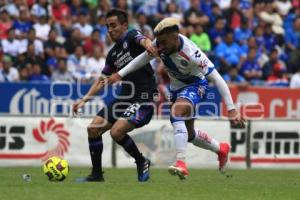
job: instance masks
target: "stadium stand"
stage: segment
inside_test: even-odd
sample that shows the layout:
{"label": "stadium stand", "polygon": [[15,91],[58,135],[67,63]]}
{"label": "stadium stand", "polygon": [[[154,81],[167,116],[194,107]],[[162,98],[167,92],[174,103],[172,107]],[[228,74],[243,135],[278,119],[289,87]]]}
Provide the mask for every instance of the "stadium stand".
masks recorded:
{"label": "stadium stand", "polygon": [[[161,18],[172,16],[180,19],[182,24],[181,32],[187,36],[208,54],[226,80],[234,79],[230,83],[246,81],[249,85],[273,87],[288,87],[292,77],[296,77],[300,67],[300,6],[299,1],[275,0],[189,0],[165,0],[161,1],[155,0],[150,1],[134,0],[130,1],[122,0],[65,0],[6,0],[1,2],[0,9],[0,36],[1,40],[0,77],[0,82],[21,82],[26,83],[39,81],[48,82],[52,80],[66,80],[70,82],[80,81],[88,83],[100,74],[104,66],[104,59],[112,43],[107,34],[107,29],[105,25],[105,14],[111,8],[117,8],[125,10],[130,14],[130,27],[141,30],[148,37],[153,38],[153,28]],[[158,84],[167,84],[169,81],[160,81],[165,79],[159,62],[151,62],[156,72]],[[239,78],[230,77],[232,73]],[[293,88],[300,84],[292,84]]]}

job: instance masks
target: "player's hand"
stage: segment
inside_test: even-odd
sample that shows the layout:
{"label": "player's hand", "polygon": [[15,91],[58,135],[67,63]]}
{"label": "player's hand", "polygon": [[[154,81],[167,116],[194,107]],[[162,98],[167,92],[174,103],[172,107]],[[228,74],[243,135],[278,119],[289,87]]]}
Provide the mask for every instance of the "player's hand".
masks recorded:
{"label": "player's hand", "polygon": [[238,113],[236,109],[231,109],[233,110],[228,111],[228,117],[230,121],[231,125],[231,127],[236,128],[245,128],[245,121],[242,116],[241,117],[239,113]]}
{"label": "player's hand", "polygon": [[154,47],[151,41],[152,40],[147,40],[147,42],[145,44],[145,48],[147,52],[150,56],[156,57],[158,54],[156,47]]}
{"label": "player's hand", "polygon": [[81,99],[81,100],[78,101],[73,104],[72,107],[73,115],[75,115],[75,117],[78,113],[78,110],[84,106],[85,102],[85,101]]}
{"label": "player's hand", "polygon": [[158,56],[158,52],[156,48],[151,45],[152,46],[150,46],[146,48],[147,52],[149,55],[154,57]]}
{"label": "player's hand", "polygon": [[117,82],[121,80],[123,78],[117,73],[112,74],[111,76],[106,79],[105,80],[105,84],[110,85]]}

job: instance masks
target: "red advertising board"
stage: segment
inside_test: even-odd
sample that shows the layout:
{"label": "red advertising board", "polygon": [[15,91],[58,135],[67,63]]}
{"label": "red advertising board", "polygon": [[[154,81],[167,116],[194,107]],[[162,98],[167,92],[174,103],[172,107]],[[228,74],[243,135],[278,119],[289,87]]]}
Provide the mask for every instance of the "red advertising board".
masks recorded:
{"label": "red advertising board", "polygon": [[[300,89],[278,88],[270,88],[254,87],[250,87],[246,89],[241,89],[237,87],[231,87],[230,90],[234,101],[236,105],[239,109],[241,113],[245,118],[252,119],[268,118],[275,119],[273,118],[296,119],[300,119]],[[224,102],[222,102],[222,113],[225,117],[227,114],[226,108]]]}

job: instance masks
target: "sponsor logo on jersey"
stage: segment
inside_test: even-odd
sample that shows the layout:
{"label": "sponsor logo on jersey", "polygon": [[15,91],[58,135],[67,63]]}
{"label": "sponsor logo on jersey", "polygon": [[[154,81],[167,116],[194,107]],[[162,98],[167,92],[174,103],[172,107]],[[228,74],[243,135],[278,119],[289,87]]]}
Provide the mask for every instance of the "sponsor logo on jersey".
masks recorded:
{"label": "sponsor logo on jersey", "polygon": [[125,41],[123,44],[123,48],[126,49],[128,47],[128,43]]}

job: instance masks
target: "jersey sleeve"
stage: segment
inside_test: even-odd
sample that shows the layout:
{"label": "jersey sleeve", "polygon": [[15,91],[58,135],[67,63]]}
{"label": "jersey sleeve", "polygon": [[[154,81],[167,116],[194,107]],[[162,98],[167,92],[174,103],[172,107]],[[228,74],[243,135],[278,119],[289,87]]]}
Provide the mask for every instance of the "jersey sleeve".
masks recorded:
{"label": "jersey sleeve", "polygon": [[122,77],[126,76],[126,75],[143,67],[148,63],[149,63],[152,58],[146,51],[144,52],[135,58],[128,64],[119,71],[118,74]]}
{"label": "jersey sleeve", "polygon": [[114,64],[111,58],[111,54],[109,53],[107,56],[104,68],[103,67],[102,74],[103,74],[107,76],[111,75],[117,71],[117,69]]}
{"label": "jersey sleeve", "polygon": [[140,42],[143,38],[144,39],[148,38],[139,31],[134,29],[132,30],[128,33],[128,36],[130,40],[135,42],[136,44],[140,44]]}
{"label": "jersey sleeve", "polygon": [[215,68],[214,65],[206,55],[198,48],[194,48],[193,52],[192,50],[191,52],[190,59],[193,64],[200,68],[201,73],[206,76],[210,74],[214,69]]}
{"label": "jersey sleeve", "polygon": [[156,38],[154,38],[154,41],[153,39],[152,44],[154,47],[158,47],[158,43]]}

